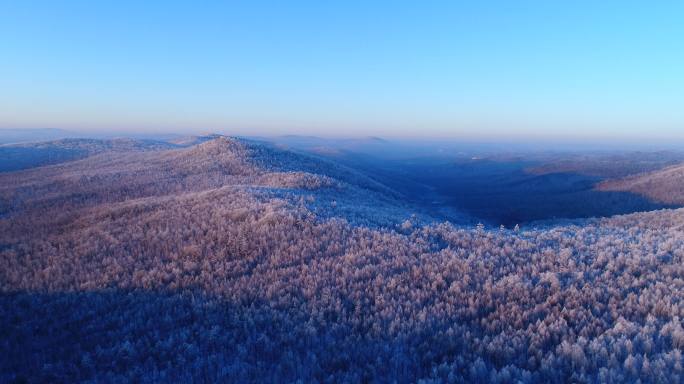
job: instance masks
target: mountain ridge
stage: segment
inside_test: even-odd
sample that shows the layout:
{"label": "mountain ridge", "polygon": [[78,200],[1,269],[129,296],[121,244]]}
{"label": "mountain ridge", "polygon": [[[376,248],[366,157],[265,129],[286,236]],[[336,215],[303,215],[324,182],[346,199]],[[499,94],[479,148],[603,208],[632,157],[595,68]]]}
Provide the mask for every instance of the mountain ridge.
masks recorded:
{"label": "mountain ridge", "polygon": [[522,229],[490,228],[435,220],[384,189],[351,168],[313,156],[239,138],[219,137],[193,146],[158,150],[102,151],[82,159],[0,174],[0,319],[0,380],[123,382],[184,381],[239,382],[362,382],[371,378],[389,382],[594,382],[627,381],[680,382],[683,376],[680,348],[684,345],[682,267],[684,263],[684,209],[665,210]]}

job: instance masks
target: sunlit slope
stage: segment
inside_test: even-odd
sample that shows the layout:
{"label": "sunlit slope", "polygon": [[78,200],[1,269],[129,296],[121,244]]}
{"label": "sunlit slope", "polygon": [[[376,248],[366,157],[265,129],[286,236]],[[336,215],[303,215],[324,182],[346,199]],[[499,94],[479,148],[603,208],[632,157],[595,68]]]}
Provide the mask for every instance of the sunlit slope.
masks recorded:
{"label": "sunlit slope", "polygon": [[411,212],[381,186],[348,168],[252,142],[220,137],[188,148],[150,151],[107,151],[80,160],[0,175],[0,340],[0,381],[187,382],[362,382],[371,380],[405,383],[425,381],[440,382],[681,382],[684,308],[684,210],[667,210],[621,216],[546,229],[517,231],[461,228],[448,223],[424,225],[417,216],[396,225],[379,226]]}
{"label": "sunlit slope", "polygon": [[0,145],[0,172],[14,171],[70,161],[80,159],[100,153],[107,152],[117,152],[150,151],[177,148],[177,145],[161,141],[149,140],[138,140],[125,138],[115,139],[95,139],[69,138],[51,141],[33,142],[18,144],[10,144]]}
{"label": "sunlit slope", "polygon": [[224,187],[248,189],[252,195],[264,198],[268,196],[298,201],[312,209],[316,214],[327,217],[338,216],[358,223],[387,224],[403,220],[415,213],[418,208],[405,206],[397,193],[357,171],[327,160],[272,147],[265,144],[218,136],[191,147],[170,149],[163,146],[149,148],[146,143],[133,142],[126,145],[107,146],[100,141],[78,141],[78,149],[86,145],[88,153],[86,158],[22,171],[0,174],[0,212],[6,213],[23,210],[34,211],[37,206],[47,209],[86,207],[135,199],[204,191]]}
{"label": "sunlit slope", "polygon": [[636,175],[620,179],[610,180],[600,183],[597,188],[603,191],[623,191],[635,193],[642,195],[659,202],[670,204],[684,204],[684,164],[665,168],[660,170]]}

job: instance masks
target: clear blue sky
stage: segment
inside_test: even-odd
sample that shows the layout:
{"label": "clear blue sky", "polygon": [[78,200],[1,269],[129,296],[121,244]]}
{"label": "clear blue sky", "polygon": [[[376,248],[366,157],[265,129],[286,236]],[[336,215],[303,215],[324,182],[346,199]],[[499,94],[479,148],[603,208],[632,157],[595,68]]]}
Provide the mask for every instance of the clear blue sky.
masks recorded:
{"label": "clear blue sky", "polygon": [[484,137],[489,136],[684,137],[684,2],[680,1],[397,1],[183,1],[0,1],[0,127],[51,127],[86,130],[219,131],[240,134],[285,134]]}

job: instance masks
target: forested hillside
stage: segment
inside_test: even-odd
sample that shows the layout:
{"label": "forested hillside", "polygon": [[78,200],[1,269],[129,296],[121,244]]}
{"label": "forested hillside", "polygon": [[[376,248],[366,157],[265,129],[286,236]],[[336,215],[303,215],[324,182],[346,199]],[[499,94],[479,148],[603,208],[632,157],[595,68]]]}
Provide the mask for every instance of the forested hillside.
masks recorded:
{"label": "forested hillside", "polygon": [[61,140],[0,145],[0,172],[12,171],[59,163],[82,158],[102,152],[124,152],[168,149],[178,147],[178,145],[161,141],[151,140],[135,140],[126,138],[114,139],[98,139],[66,138]]}
{"label": "forested hillside", "polygon": [[598,189],[604,191],[623,191],[635,193],[645,196],[655,201],[672,204],[684,204],[684,165],[680,164],[651,172],[644,173],[620,179],[609,180],[599,184]]}
{"label": "forested hillside", "polygon": [[648,152],[640,151],[599,151],[583,153],[549,153],[537,155],[535,159],[542,163],[528,168],[528,172],[535,174],[566,173],[575,173],[605,178],[620,178],[647,172],[657,171],[666,167],[676,165],[684,161],[684,153],[680,151],[669,150]]}
{"label": "forested hillside", "polygon": [[104,382],[465,382],[681,382],[684,334],[684,210],[666,210],[584,221],[579,225],[522,230],[467,228],[436,221],[404,204],[397,193],[353,170],[328,161],[247,141],[219,137],[188,148],[147,151],[106,151],[84,159],[0,175],[0,357],[0,381],[61,382],[89,381]]}

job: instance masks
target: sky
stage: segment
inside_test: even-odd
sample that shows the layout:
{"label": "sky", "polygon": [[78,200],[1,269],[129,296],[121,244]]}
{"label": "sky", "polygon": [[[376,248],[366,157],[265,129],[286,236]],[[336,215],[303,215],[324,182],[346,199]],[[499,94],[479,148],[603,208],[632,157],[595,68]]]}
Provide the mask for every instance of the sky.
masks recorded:
{"label": "sky", "polygon": [[171,132],[213,132],[260,135],[298,134],[339,137],[360,136],[408,137],[631,138],[684,139],[684,2],[680,1],[286,1],[63,1],[0,0],[0,128],[57,128],[90,131]]}

